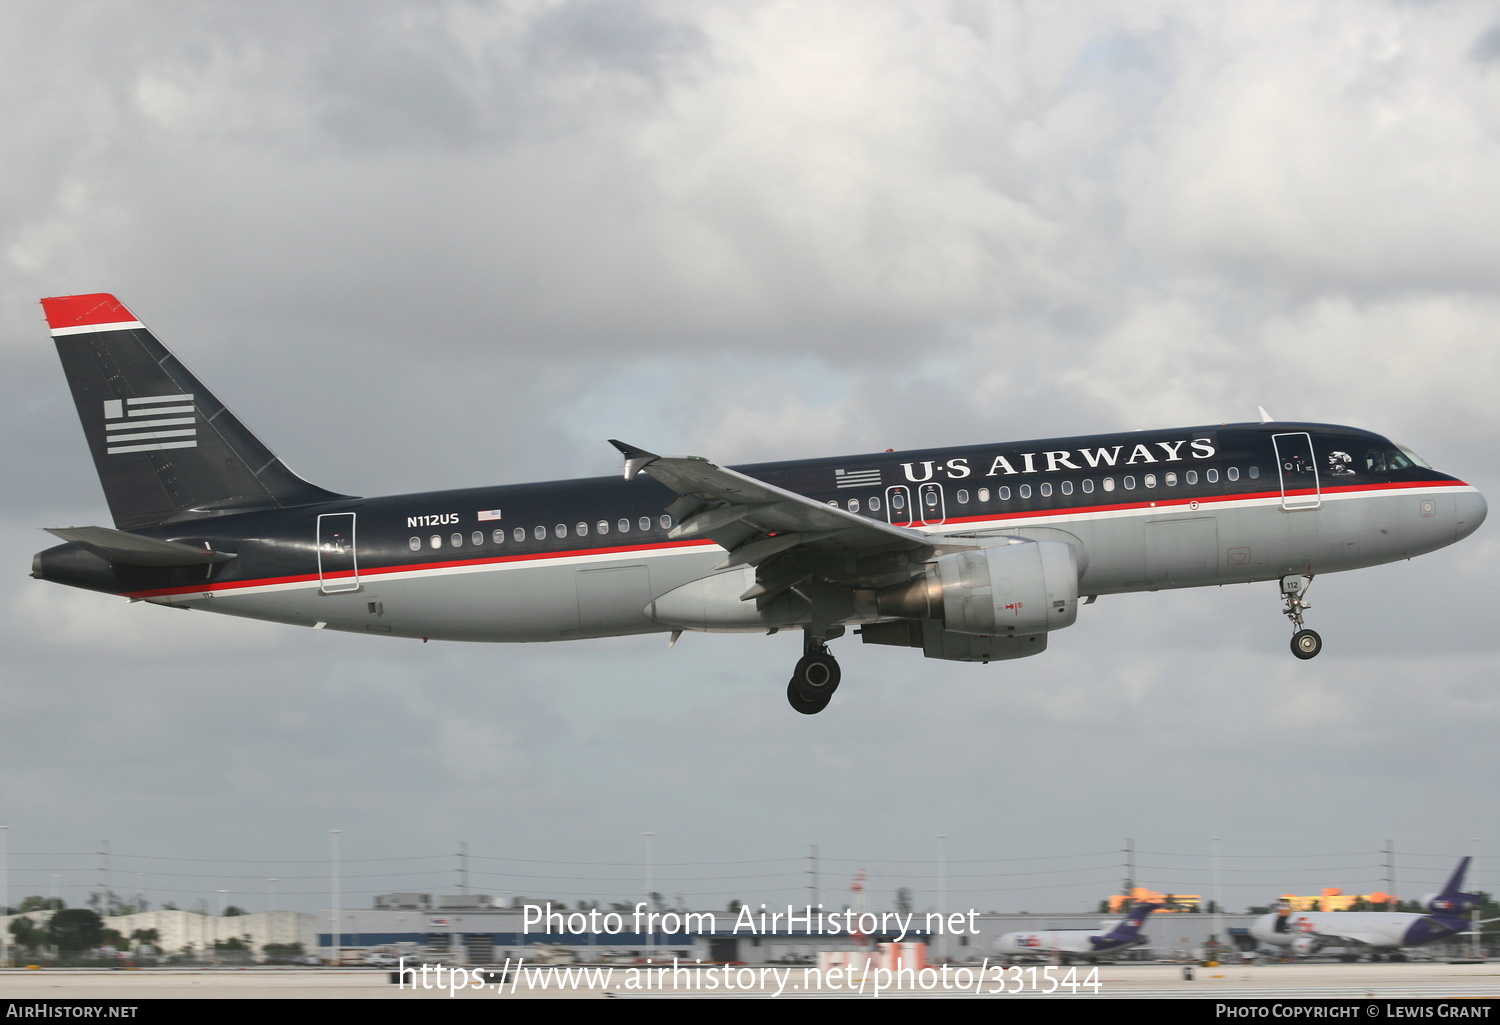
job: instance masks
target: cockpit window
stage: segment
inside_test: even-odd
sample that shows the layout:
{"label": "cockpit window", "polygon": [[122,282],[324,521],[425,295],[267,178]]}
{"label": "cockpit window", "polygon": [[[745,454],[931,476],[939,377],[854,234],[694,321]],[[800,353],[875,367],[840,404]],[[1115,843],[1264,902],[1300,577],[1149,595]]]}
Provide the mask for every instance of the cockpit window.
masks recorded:
{"label": "cockpit window", "polygon": [[1398,470],[1409,470],[1413,467],[1421,467],[1428,471],[1432,468],[1424,458],[1402,444],[1395,446],[1386,444],[1375,449],[1367,449],[1361,463],[1361,470],[1365,473],[1393,473]]}
{"label": "cockpit window", "polygon": [[1397,443],[1397,447],[1400,455],[1410,462],[1407,465],[1414,465],[1426,469],[1432,469],[1431,465],[1407,447]]}
{"label": "cockpit window", "polygon": [[1379,473],[1403,470],[1416,466],[1430,469],[1429,465],[1414,453],[1399,446],[1395,448],[1374,448],[1367,450],[1364,459],[1364,472]]}

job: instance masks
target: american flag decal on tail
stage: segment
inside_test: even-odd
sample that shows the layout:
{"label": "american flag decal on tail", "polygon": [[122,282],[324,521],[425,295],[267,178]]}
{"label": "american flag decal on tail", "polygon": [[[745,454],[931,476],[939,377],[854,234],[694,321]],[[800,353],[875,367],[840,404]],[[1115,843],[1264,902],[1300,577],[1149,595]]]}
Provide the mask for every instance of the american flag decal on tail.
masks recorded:
{"label": "american flag decal on tail", "polygon": [[108,455],[196,447],[196,417],[191,393],[107,400],[103,401],[107,451]]}
{"label": "american flag decal on tail", "polygon": [[835,469],[836,484],[837,488],[876,487],[881,486],[881,471],[877,468],[865,470],[853,470]]}

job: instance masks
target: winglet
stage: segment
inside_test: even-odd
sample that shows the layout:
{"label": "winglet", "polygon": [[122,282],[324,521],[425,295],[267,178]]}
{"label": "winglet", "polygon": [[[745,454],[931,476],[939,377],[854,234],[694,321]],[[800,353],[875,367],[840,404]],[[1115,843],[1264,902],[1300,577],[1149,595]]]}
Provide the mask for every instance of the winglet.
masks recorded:
{"label": "winglet", "polygon": [[1260,423],[1266,423],[1273,422],[1274,418],[1267,412],[1263,406],[1259,406],[1257,407],[1260,417]]}
{"label": "winglet", "polygon": [[614,439],[610,439],[610,443],[625,456],[624,479],[630,481],[644,468],[659,459],[659,455],[635,447]]}

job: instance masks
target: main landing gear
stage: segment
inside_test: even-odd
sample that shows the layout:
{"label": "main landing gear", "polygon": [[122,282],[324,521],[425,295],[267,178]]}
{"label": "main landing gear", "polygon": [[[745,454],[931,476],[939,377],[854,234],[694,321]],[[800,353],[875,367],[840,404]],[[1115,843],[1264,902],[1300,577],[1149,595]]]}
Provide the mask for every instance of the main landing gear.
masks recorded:
{"label": "main landing gear", "polygon": [[804,715],[816,714],[826,708],[840,682],[841,672],[838,663],[829,651],[824,640],[807,634],[804,641],[804,655],[797,663],[787,689],[787,699],[793,709]]}
{"label": "main landing gear", "polygon": [[1310,659],[1319,654],[1322,648],[1322,639],[1316,631],[1304,628],[1302,614],[1312,606],[1303,599],[1313,579],[1313,576],[1289,575],[1281,579],[1281,590],[1285,606],[1284,613],[1291,621],[1295,629],[1291,642],[1291,650],[1295,657],[1302,660]]}

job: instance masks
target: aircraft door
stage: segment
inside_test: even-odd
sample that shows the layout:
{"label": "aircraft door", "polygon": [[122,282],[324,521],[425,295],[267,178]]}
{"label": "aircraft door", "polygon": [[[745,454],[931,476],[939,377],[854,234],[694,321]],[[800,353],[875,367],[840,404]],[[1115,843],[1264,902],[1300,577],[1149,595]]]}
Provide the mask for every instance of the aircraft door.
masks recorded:
{"label": "aircraft door", "polygon": [[317,523],[318,563],[321,592],[327,594],[359,590],[355,536],[356,513],[319,514]]}
{"label": "aircraft door", "polygon": [[911,526],[915,514],[912,505],[910,489],[904,485],[886,487],[886,509],[888,521],[893,525],[900,526]]}
{"label": "aircraft door", "polygon": [[1281,507],[1285,510],[1316,509],[1321,505],[1320,486],[1309,434],[1303,432],[1273,435],[1282,492]]}
{"label": "aircraft door", "polygon": [[918,490],[918,514],[923,525],[938,525],[945,522],[945,503],[942,485],[936,482],[922,483]]}

